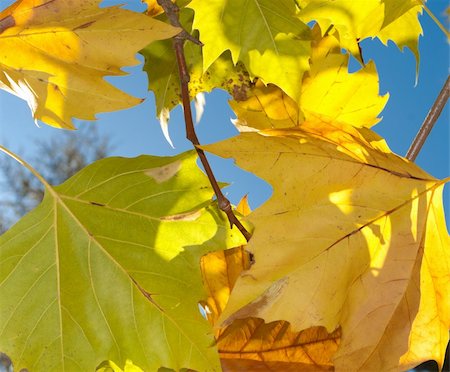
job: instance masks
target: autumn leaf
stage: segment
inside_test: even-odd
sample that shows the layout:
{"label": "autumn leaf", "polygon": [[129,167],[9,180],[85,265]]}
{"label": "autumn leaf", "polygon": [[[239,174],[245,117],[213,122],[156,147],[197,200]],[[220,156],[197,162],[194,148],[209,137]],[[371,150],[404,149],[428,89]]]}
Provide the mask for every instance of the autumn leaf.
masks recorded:
{"label": "autumn leaf", "polygon": [[0,47],[3,52],[0,58],[0,87],[26,100],[35,118],[55,127],[73,129],[72,118],[94,120],[96,113],[128,108],[143,101],[119,90],[104,80],[107,75],[117,76],[125,74],[120,67],[138,64],[135,54],[152,41],[169,38],[178,33],[178,29],[141,14],[116,7],[99,8],[100,0],[81,0],[71,3],[64,0],[20,0],[0,13]]}
{"label": "autumn leaf", "polygon": [[205,301],[201,301],[201,304],[205,310],[208,319],[212,325],[216,324],[218,318],[227,304],[231,291],[237,279],[240,275],[242,271],[250,269],[251,259],[249,253],[246,251],[244,246],[209,253],[201,258],[201,268],[202,276],[206,291],[208,296]]}
{"label": "autumn leaf", "polygon": [[0,238],[0,349],[11,357],[17,370],[25,368],[35,371],[91,371],[106,359],[122,367],[127,358],[146,371],[155,371],[160,367],[179,369],[184,367],[202,371],[218,370],[219,362],[209,325],[198,310],[198,301],[206,297],[200,274],[200,257],[207,253],[240,245],[245,241],[236,229],[230,230],[228,224],[211,201],[213,193],[207,178],[197,167],[195,153],[189,152],[170,158],[142,156],[133,159],[109,158],[93,163],[60,186],[46,186],[46,196],[42,203]]}
{"label": "autumn leaf", "polygon": [[265,84],[272,83],[278,86],[290,96],[297,100],[299,93],[299,83],[303,74],[309,68],[308,61],[310,50],[310,29],[295,17],[295,9],[294,2],[287,0],[282,0],[275,2],[268,0],[256,0],[251,2],[240,0],[213,0],[209,1],[193,0],[188,6],[195,11],[193,28],[200,30],[200,40],[204,43],[203,52],[203,67],[206,71],[212,64],[224,51],[229,50],[234,63],[243,62],[251,77],[260,77]]}
{"label": "autumn leaf", "polygon": [[433,178],[408,161],[394,155],[378,137],[367,129],[343,128],[324,123],[321,127],[315,124],[295,129],[275,130],[258,133],[243,133],[239,136],[204,148],[218,155],[236,159],[237,164],[270,182],[275,190],[272,198],[248,217],[256,229],[246,249],[254,255],[254,265],[238,278],[228,303],[218,322],[226,327],[237,319],[256,317],[269,322],[283,320],[290,322],[294,332],[324,325],[329,333],[341,326],[342,338],[333,363],[337,371],[403,369],[429,359],[436,359],[441,366],[447,345],[450,322],[449,243],[443,215],[441,194],[444,182]]}
{"label": "autumn leaf", "polygon": [[301,332],[293,332],[288,322],[280,321],[267,324],[261,319],[250,318],[243,320],[236,320],[218,335],[217,342],[224,371],[239,371],[239,368],[234,368],[230,365],[233,361],[241,363],[247,361],[270,363],[279,363],[284,369],[266,369],[271,370],[315,371],[319,370],[332,371],[333,367],[332,358],[338,346],[341,332],[337,330],[330,334],[322,327],[311,328]]}
{"label": "autumn leaf", "polygon": [[113,362],[111,361],[107,361],[101,364],[100,368],[96,368],[96,372],[144,372],[142,369],[132,363],[132,361],[127,359],[123,370]]}
{"label": "autumn leaf", "polygon": [[[143,3],[147,5],[147,9],[146,14],[152,17],[154,17],[164,12],[164,9],[158,4],[157,0],[141,0]],[[174,2],[174,0],[171,1]]]}
{"label": "autumn leaf", "polygon": [[[190,99],[203,92],[209,92],[215,88],[222,88],[238,99],[246,98],[246,92],[250,87],[250,77],[241,62],[234,66],[229,51],[220,56],[204,72],[202,57],[202,47],[191,42],[184,44],[184,51],[188,66],[190,79],[188,86]],[[149,77],[149,89],[155,93],[156,109],[158,118],[164,109],[170,110],[181,102],[180,78],[173,46],[170,40],[156,41],[139,52],[145,57],[144,69]],[[194,12],[190,9],[182,8],[180,12],[180,21],[186,30],[191,31]]]}
{"label": "autumn leaf", "polygon": [[[315,371],[319,366],[324,370],[332,370],[333,365],[332,360],[340,340],[340,329],[329,334],[323,327],[315,327],[299,332],[293,332],[288,322],[282,321],[273,322],[266,324],[262,319],[252,318],[234,320],[230,326],[217,329],[215,333],[216,341],[220,356],[223,371],[256,370],[308,370]],[[225,307],[237,279],[242,271],[250,269],[252,259],[244,247],[209,253],[202,258],[201,263],[202,276],[208,295],[207,300],[202,303],[209,321],[213,326]],[[239,204],[245,204],[245,200]]]}
{"label": "autumn leaf", "polygon": [[333,27],[337,30],[341,47],[346,49],[362,62],[358,44],[362,39],[378,37],[385,45],[391,39],[402,51],[404,47],[409,47],[414,54],[417,61],[419,60],[418,45],[418,38],[423,33],[417,16],[422,12],[421,2],[416,0],[401,1],[395,0],[367,0],[363,1],[343,0],[337,0],[332,2],[325,0],[297,0],[300,9],[298,15],[301,20],[306,23],[317,21],[320,25],[323,32]]}
{"label": "autumn leaf", "polygon": [[230,105],[238,117],[238,127],[242,130],[248,130],[249,123],[256,129],[285,128],[299,126],[305,119],[309,122],[316,121],[334,123],[345,123],[357,127],[371,127],[379,121],[378,117],[387,102],[389,95],[379,96],[379,90],[378,75],[374,64],[370,62],[364,67],[353,73],[348,73],[348,66],[349,56],[341,54],[338,41],[332,36],[321,37],[319,28],[315,27],[313,31],[314,39],[311,58],[311,70],[305,74],[301,86],[301,94],[298,104],[277,87],[272,85],[265,86],[259,82],[249,90],[247,100],[240,101],[230,100]]}

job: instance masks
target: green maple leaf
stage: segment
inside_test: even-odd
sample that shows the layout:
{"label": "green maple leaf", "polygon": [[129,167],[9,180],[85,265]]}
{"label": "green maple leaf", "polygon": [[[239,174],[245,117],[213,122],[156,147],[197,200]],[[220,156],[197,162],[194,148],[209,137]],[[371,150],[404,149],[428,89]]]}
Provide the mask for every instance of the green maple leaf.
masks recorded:
{"label": "green maple leaf", "polygon": [[193,28],[200,30],[200,40],[204,43],[203,52],[203,59],[204,69],[208,69],[211,64],[226,50],[230,50],[233,62],[242,61],[252,77],[260,77],[264,83],[272,83],[280,87],[292,98],[297,99],[300,94],[300,84],[303,73],[309,69],[310,43],[310,30],[305,24],[295,17],[295,3],[290,0],[282,0],[275,2],[268,0],[254,0],[250,1],[238,0],[213,0],[209,1],[193,0],[188,6],[195,11]]}
{"label": "green maple leaf", "polygon": [[178,370],[183,367],[204,371],[219,370],[219,361],[207,323],[198,312],[198,301],[205,297],[199,266],[200,257],[207,252],[244,243],[238,231],[231,230],[212,204],[212,191],[206,177],[197,167],[194,152],[188,152],[172,158],[142,156],[135,158],[109,158],[93,163],[58,187],[47,186],[43,202],[0,238],[0,349],[11,357],[17,370],[27,368],[32,371],[91,371],[107,358],[123,366],[128,358],[145,370],[154,371],[162,366]]}
{"label": "green maple leaf", "polygon": [[[225,53],[216,59],[205,72],[203,66],[202,47],[191,42],[187,42],[184,46],[184,52],[190,78],[188,86],[190,98],[193,99],[198,93],[211,91],[215,88],[220,88],[226,90],[235,98],[246,98],[246,92],[250,85],[250,80],[247,72],[241,63],[234,65],[229,54]],[[157,116],[165,108],[170,110],[181,102],[180,80],[176,58],[171,40],[165,40],[150,44],[140,52],[145,58],[144,69],[147,73],[149,78],[149,90],[153,91],[155,96]],[[180,21],[184,26],[186,30],[192,30],[193,10],[182,8],[180,12]]]}

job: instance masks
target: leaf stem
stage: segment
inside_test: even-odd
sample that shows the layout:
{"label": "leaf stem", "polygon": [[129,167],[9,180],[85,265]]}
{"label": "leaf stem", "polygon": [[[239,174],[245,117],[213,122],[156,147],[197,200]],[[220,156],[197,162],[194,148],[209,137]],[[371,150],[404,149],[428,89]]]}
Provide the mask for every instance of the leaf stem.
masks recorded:
{"label": "leaf stem", "polygon": [[450,94],[450,76],[448,76],[446,81],[444,85],[430,110],[427,115],[413,141],[413,142],[407,152],[406,157],[409,160],[414,161],[416,158],[426,140],[434,125],[441,113],[446,104]]}
{"label": "leaf stem", "polygon": [[51,187],[42,175],[33,168],[30,164],[25,161],[12,151],[1,145],[0,146],[0,151],[1,151],[15,160],[27,169],[43,184],[45,188],[49,189],[50,188],[51,190]]}
{"label": "leaf stem", "polygon": [[[248,242],[252,236],[234,214],[230,202],[223,194],[219,186],[205,154],[203,150],[198,147],[200,143],[196,134],[193,123],[188,84],[190,80],[190,76],[187,68],[184,51],[184,43],[186,39],[203,46],[201,42],[191,36],[186,30],[182,29],[180,33],[173,38],[173,44],[176,56],[180,80],[184,116],[186,128],[186,137],[193,144],[195,148],[217,198],[219,208],[227,215],[231,228],[235,225]],[[158,4],[163,8],[171,24],[177,27],[182,27],[179,21],[179,9],[177,5],[170,0],[157,0]]]}

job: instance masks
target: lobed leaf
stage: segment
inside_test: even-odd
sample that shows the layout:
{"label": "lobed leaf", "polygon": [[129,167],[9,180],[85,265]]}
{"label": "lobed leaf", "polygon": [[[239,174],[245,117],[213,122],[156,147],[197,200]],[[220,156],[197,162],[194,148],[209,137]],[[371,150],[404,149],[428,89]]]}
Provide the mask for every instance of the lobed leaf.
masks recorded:
{"label": "lobed leaf", "polygon": [[360,127],[371,127],[380,120],[377,116],[381,113],[388,99],[389,95],[379,96],[379,90],[378,75],[374,64],[370,61],[365,67],[354,73],[348,73],[348,64],[349,56],[341,54],[338,41],[332,36],[320,37],[319,30],[316,26],[313,30],[314,40],[312,45],[311,68],[309,72],[305,73],[301,87],[301,94],[298,103],[285,94],[281,89],[272,85],[265,86],[259,82],[248,91],[248,99],[240,101],[230,101],[230,105],[236,114],[238,119],[237,123],[240,130],[249,130],[250,122],[252,128],[261,129],[296,127],[302,124],[305,120],[309,122],[315,121],[331,123],[335,126],[339,124]]}
{"label": "lobed leaf", "polygon": [[[216,341],[219,351],[223,371],[256,370],[308,370],[333,370],[332,358],[336,352],[340,339],[340,329],[329,334],[323,327],[313,327],[300,332],[294,332],[287,321],[277,321],[266,324],[262,319],[252,318],[234,320],[229,326],[217,329],[215,333]],[[202,258],[201,263],[203,280],[208,294],[208,299],[203,304],[210,323],[215,325],[229,298],[236,281],[244,270],[249,270],[252,263],[249,255],[243,247],[239,247],[222,251],[209,253]]]}
{"label": "lobed leaf", "polygon": [[[190,78],[188,86],[190,99],[194,98],[198,93],[209,92],[216,88],[226,89],[233,97],[239,98],[246,97],[246,92],[250,87],[250,79],[248,73],[240,62],[235,67],[228,52],[218,57],[204,72],[202,57],[202,47],[191,42],[187,42],[184,46],[184,51],[188,67]],[[155,95],[157,116],[166,108],[170,110],[182,101],[181,97],[180,80],[176,58],[171,40],[153,42],[140,52],[145,58],[144,69],[149,77],[149,90],[153,91]],[[191,30],[193,17],[192,9],[181,8],[180,13],[180,21],[186,30]]]}
{"label": "lobed leaf", "polygon": [[232,59],[235,64],[239,61],[243,62],[251,77],[260,77],[265,84],[272,83],[278,86],[290,96],[296,100],[299,95],[299,83],[304,72],[308,70],[308,60],[310,52],[310,29],[295,17],[295,9],[294,2],[287,0],[283,0],[275,2],[268,0],[254,0],[250,1],[238,0],[215,0],[209,1],[193,0],[188,6],[195,11],[193,28],[200,30],[200,40],[204,43],[203,52],[204,71],[226,50],[230,50]]}
{"label": "lobed leaf", "polygon": [[272,198],[248,217],[256,230],[247,248],[254,256],[255,263],[238,278],[227,306],[218,321],[225,327],[237,319],[257,317],[269,322],[283,320],[290,322],[295,332],[323,325],[330,333],[341,326],[343,336],[333,363],[337,371],[355,370],[384,370],[409,367],[434,358],[441,366],[448,340],[450,285],[447,272],[450,267],[449,240],[443,217],[441,193],[445,181],[436,180],[411,163],[395,155],[369,130],[315,123],[295,129],[274,130],[257,133],[244,133],[239,136],[204,148],[218,155],[235,158],[239,165],[270,182],[275,190]]}
{"label": "lobed leaf", "polygon": [[379,38],[385,45],[391,39],[402,51],[404,47],[409,47],[415,55],[417,63],[419,62],[418,39],[423,32],[418,19],[418,14],[422,12],[422,6],[421,1],[415,0],[400,1],[396,0],[367,0],[363,1],[341,0],[330,2],[326,0],[297,0],[300,9],[298,15],[301,20],[306,23],[317,21],[320,25],[323,32],[333,27],[338,31],[338,36],[341,47],[346,49],[362,62],[361,52],[359,48],[359,41],[368,38]]}
{"label": "lobed leaf", "polygon": [[0,48],[3,52],[0,57],[0,87],[24,99],[28,102],[34,118],[53,126],[69,129],[73,129],[72,117],[93,121],[96,113],[117,110],[131,107],[143,101],[119,90],[104,80],[107,75],[125,75],[120,67],[136,65],[135,53],[153,41],[169,38],[178,33],[178,29],[144,15],[117,7],[99,8],[100,0],[79,0],[73,3],[62,0],[19,0],[0,13]]}
{"label": "lobed leaf", "polygon": [[213,339],[207,322],[198,312],[198,301],[206,297],[200,274],[200,257],[205,253],[239,245],[244,241],[239,231],[230,229],[211,201],[213,193],[206,177],[197,167],[194,152],[188,152],[172,158],[141,156],[133,159],[109,158],[93,163],[58,187],[47,186],[45,199],[40,205],[0,238],[0,349],[10,356],[16,369],[27,368],[33,371],[91,371],[106,359],[123,366],[128,358],[145,370],[154,371],[161,367],[179,369],[184,367],[204,371],[217,370],[219,365],[217,350],[212,345]]}

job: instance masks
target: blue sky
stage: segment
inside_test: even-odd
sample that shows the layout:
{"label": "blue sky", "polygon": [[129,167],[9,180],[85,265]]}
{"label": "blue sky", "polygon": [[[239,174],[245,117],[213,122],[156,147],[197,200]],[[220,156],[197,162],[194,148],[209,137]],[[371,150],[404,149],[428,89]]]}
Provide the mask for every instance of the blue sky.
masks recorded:
{"label": "blue sky", "polygon": [[[446,79],[449,69],[449,49],[446,37],[426,13],[420,18],[425,32],[419,43],[421,57],[418,82],[415,86],[415,60],[413,55],[408,49],[401,53],[392,42],[386,47],[376,40],[367,40],[363,42],[363,52],[365,60],[374,59],[380,76],[380,93],[389,92],[390,98],[386,107],[382,114],[383,120],[373,128],[384,137],[393,151],[401,155],[405,154],[422,122]],[[155,116],[153,93],[147,92],[147,76],[138,67],[125,69],[132,75],[125,77],[107,79],[117,86],[136,96],[148,98],[143,104],[128,110],[98,115],[98,121],[86,125],[97,125],[100,132],[111,136],[115,145],[113,155],[135,156],[143,153],[157,155],[172,155],[193,148],[184,138],[184,125],[180,106],[173,111],[170,122],[170,133],[176,149],[169,146],[163,136]],[[0,144],[5,145],[27,160],[35,154],[35,141],[50,136],[61,136],[62,131],[42,124],[36,128],[25,101],[0,90]],[[449,108],[446,107],[417,159],[416,163],[435,177],[442,178],[450,176],[449,155]],[[208,143],[227,138],[237,133],[229,120],[235,116],[227,105],[227,94],[221,91],[216,91],[207,95],[205,112],[201,122],[197,127],[198,135],[202,143]],[[231,201],[236,204],[242,196],[249,193],[252,207],[260,205],[271,193],[271,187],[252,175],[234,168],[231,161],[215,160],[213,166],[218,179],[233,184],[225,190]],[[428,6],[444,25],[448,25],[445,14],[447,0],[428,0]],[[135,10],[143,9],[139,0],[132,1],[105,1],[105,5],[124,3]],[[445,192],[446,215],[449,215],[450,192],[447,184]],[[1,9],[13,1],[0,0]]]}

